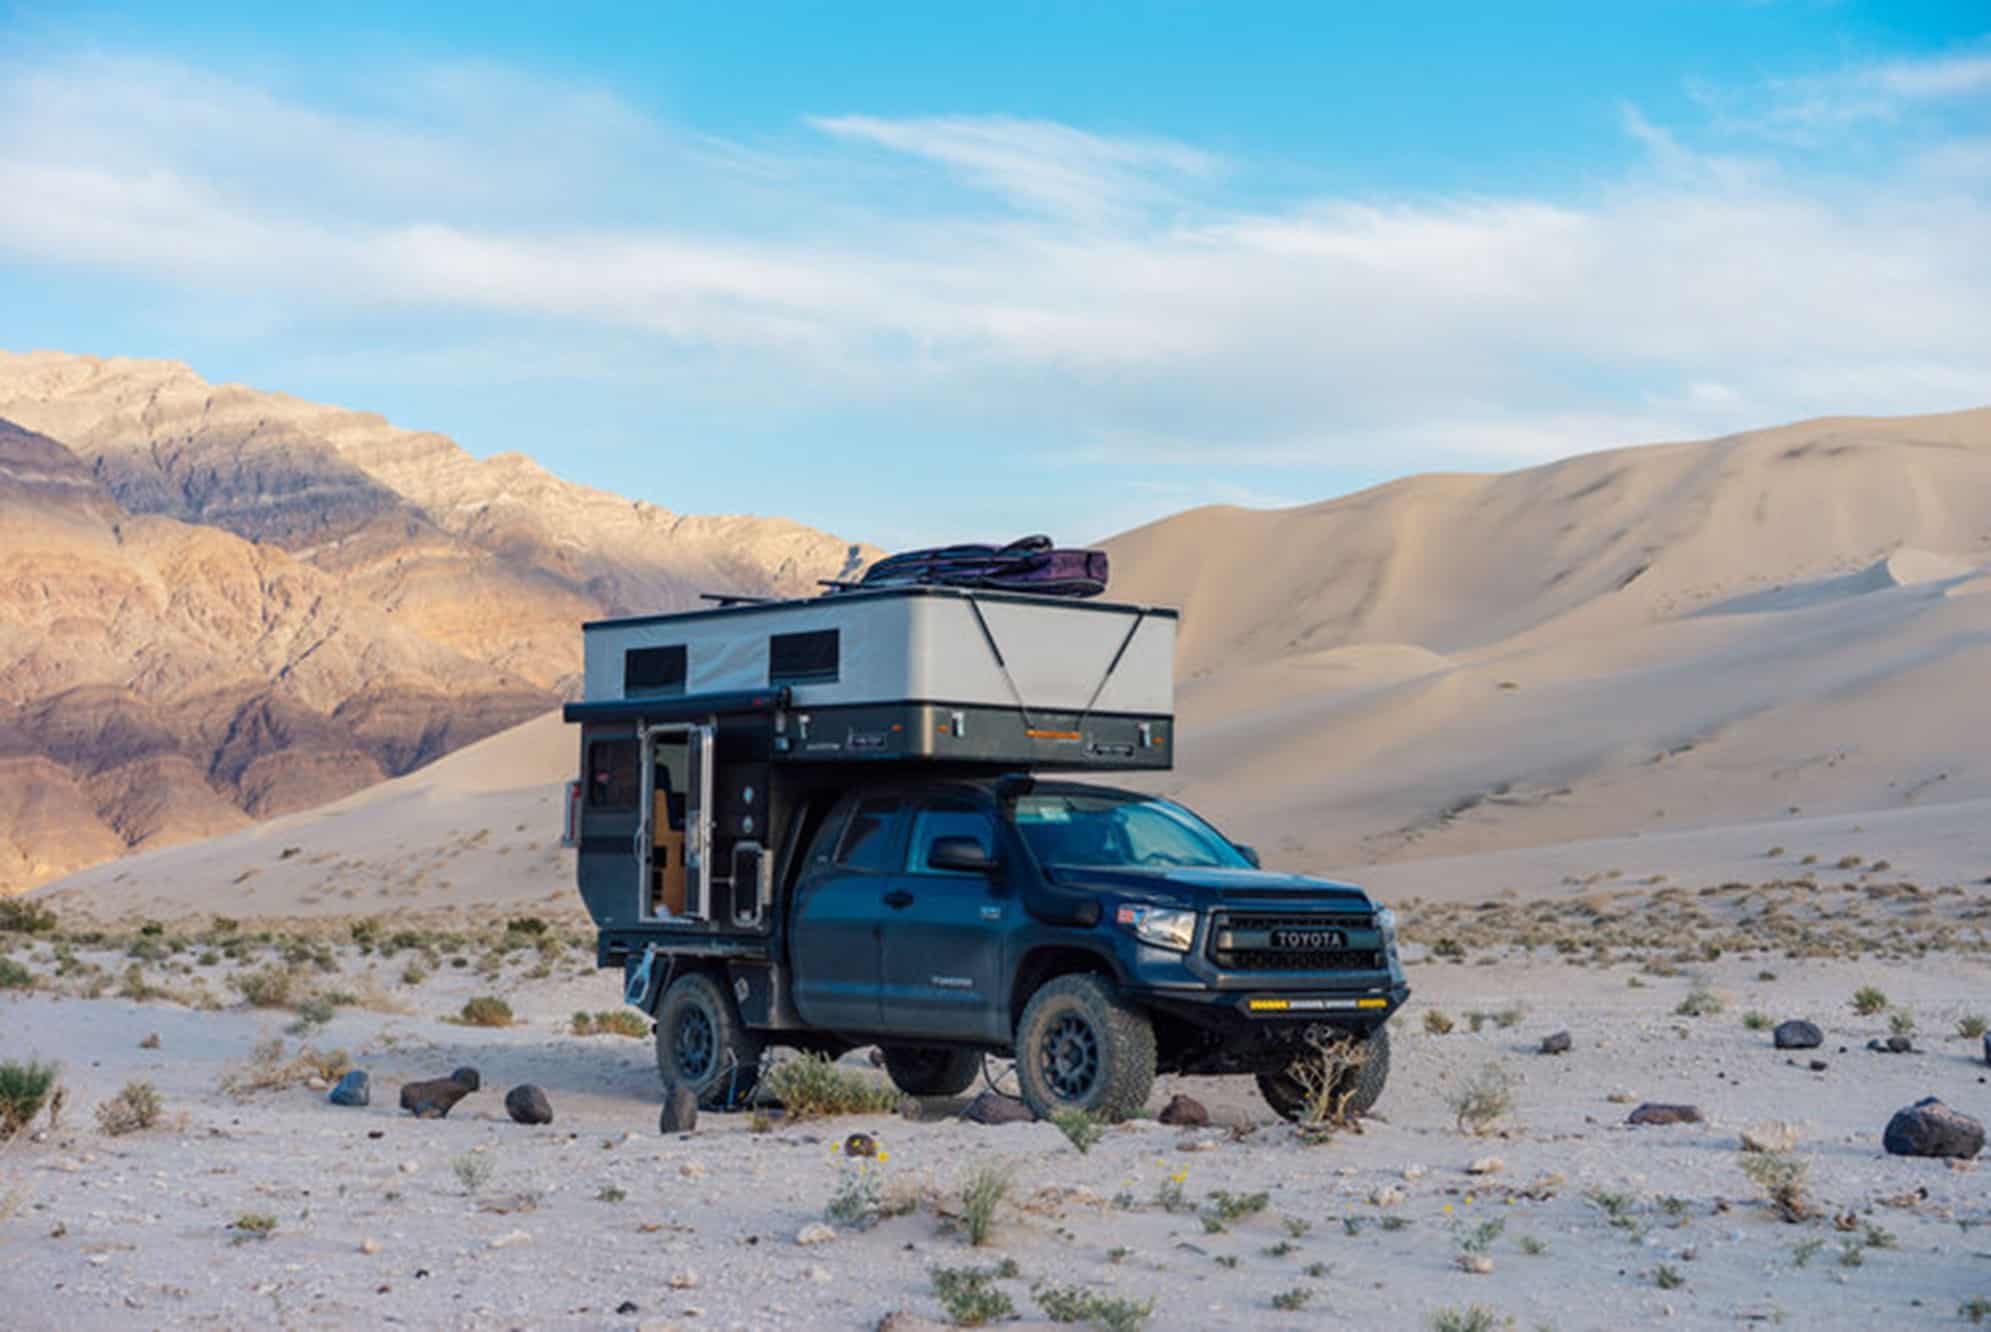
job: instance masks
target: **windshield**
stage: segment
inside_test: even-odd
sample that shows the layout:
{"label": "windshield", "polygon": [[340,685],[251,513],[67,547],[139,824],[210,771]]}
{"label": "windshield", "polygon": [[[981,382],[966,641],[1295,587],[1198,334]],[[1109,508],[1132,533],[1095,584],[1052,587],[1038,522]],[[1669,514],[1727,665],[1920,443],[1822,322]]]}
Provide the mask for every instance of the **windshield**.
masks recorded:
{"label": "windshield", "polygon": [[1161,867],[1250,868],[1249,863],[1232,844],[1186,809],[1163,800],[1111,793],[1037,793],[1016,799],[1012,822],[1041,864],[1057,867]]}

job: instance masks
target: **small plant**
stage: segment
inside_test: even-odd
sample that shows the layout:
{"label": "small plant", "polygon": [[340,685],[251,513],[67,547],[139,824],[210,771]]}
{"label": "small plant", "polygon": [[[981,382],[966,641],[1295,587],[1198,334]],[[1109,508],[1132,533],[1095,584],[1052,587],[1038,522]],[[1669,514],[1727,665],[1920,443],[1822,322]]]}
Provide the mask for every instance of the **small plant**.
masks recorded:
{"label": "small plant", "polygon": [[1759,1188],[1785,1221],[1795,1223],[1810,1215],[1811,1209],[1806,1193],[1809,1164],[1786,1154],[1752,1153],[1741,1157],[1741,1167],[1746,1176]]}
{"label": "small plant", "polygon": [[10,957],[0,957],[0,990],[18,989],[24,990],[33,988],[35,981],[34,973],[26,966]]}
{"label": "small plant", "polygon": [[1432,1332],[1497,1332],[1501,1325],[1499,1313],[1487,1307],[1475,1304],[1464,1309],[1446,1307],[1433,1312],[1428,1322]]}
{"label": "small plant", "polygon": [[1184,1186],[1187,1176],[1186,1172],[1177,1172],[1157,1185],[1156,1202],[1165,1212],[1174,1213],[1183,1210],[1188,1206],[1184,1193]]}
{"label": "small plant", "polygon": [[1425,1011],[1423,1019],[1424,1030],[1431,1035],[1449,1035],[1455,1028],[1454,1020],[1441,1010],[1433,1008]]}
{"label": "small plant", "polygon": [[1153,1302],[1138,1303],[1078,1287],[1040,1285],[1032,1287],[1032,1296],[1049,1319],[1056,1323],[1083,1323],[1106,1332],[1133,1332],[1144,1324],[1153,1312]]}
{"label": "small plant", "polygon": [[1884,992],[1871,984],[1859,988],[1854,994],[1850,1003],[1855,1012],[1862,1016],[1874,1016],[1887,1009],[1889,1002]]}
{"label": "small plant", "polygon": [[1474,1227],[1459,1238],[1458,1247],[1462,1253],[1469,1255],[1483,1255],[1489,1251],[1492,1245],[1504,1231],[1505,1223],[1504,1218],[1493,1218]]}
{"label": "small plant", "polygon": [[1863,1228],[1863,1242],[1869,1247],[1879,1249],[1894,1249],[1897,1245],[1897,1237],[1880,1225],[1868,1222]]}
{"label": "small plant", "polygon": [[58,1065],[52,1062],[0,1060],[0,1142],[7,1140],[26,1128],[40,1113],[57,1089]]}
{"label": "small plant", "polygon": [[466,1153],[451,1159],[452,1170],[467,1194],[475,1194],[489,1181],[495,1169],[495,1161],[488,1154]]}
{"label": "small plant", "polygon": [[1675,1007],[1674,1014],[1680,1016],[1699,1017],[1716,1015],[1723,1011],[1724,1003],[1704,981],[1696,980],[1692,986],[1688,995]]}
{"label": "small plant", "polygon": [[1991,1027],[1991,1021],[1981,1014],[1972,1014],[1956,1019],[1956,1031],[1959,1039],[1974,1040],[1982,1038]]}
{"label": "small plant", "polygon": [[1295,1239],[1303,1238],[1312,1229],[1312,1222],[1306,1218],[1294,1216],[1286,1216],[1281,1218],[1288,1235]]}
{"label": "small plant", "polygon": [[0,933],[14,933],[37,934],[54,932],[58,923],[57,917],[54,911],[38,903],[19,897],[0,897]]}
{"label": "small plant", "polygon": [[1678,1269],[1668,1264],[1661,1263],[1654,1273],[1654,1284],[1663,1290],[1674,1290],[1685,1284],[1685,1278]]}
{"label": "small plant", "polygon": [[1898,1009],[1889,1014],[1889,1026],[1891,1034],[1901,1037],[1910,1037],[1916,1029],[1916,1020],[1912,1012],[1906,1009]]}
{"label": "small plant", "polygon": [[1087,1154],[1105,1135],[1105,1125],[1098,1117],[1083,1109],[1066,1109],[1053,1113],[1052,1122],[1081,1155]]}
{"label": "small plant", "polygon": [[1856,1240],[1850,1240],[1843,1243],[1840,1251],[1839,1262],[1842,1267],[1858,1267],[1864,1265],[1864,1246]]}
{"label": "small plant", "polygon": [[1513,1104],[1511,1075],[1497,1063],[1490,1063],[1460,1084],[1448,1098],[1449,1107],[1454,1111],[1459,1130],[1477,1135],[1485,1133],[1492,1125],[1511,1111]]}
{"label": "small plant", "polygon": [[1321,1262],[1315,1262],[1307,1266],[1303,1271],[1304,1275],[1317,1280],[1324,1280],[1330,1275],[1331,1269],[1329,1265]]}
{"label": "small plant", "polygon": [[1239,1265],[1240,1259],[1235,1255],[1218,1255],[1213,1259],[1217,1264],[1228,1269],[1234,1269]]}
{"label": "small plant", "polygon": [[1312,1289],[1304,1286],[1297,1286],[1271,1296],[1271,1304],[1274,1309],[1284,1312],[1296,1312],[1304,1309],[1311,1300],[1314,1293]]}
{"label": "small plant", "polygon": [[848,1229],[869,1226],[881,1213],[881,1174],[870,1157],[845,1158],[840,1167],[838,1183],[825,1210],[826,1220]]}
{"label": "small plant", "polygon": [[1792,1247],[1792,1256],[1794,1265],[1801,1268],[1807,1266],[1810,1261],[1824,1246],[1824,1240],[1814,1237],[1800,1242]]}
{"label": "small plant", "polygon": [[993,1233],[996,1211],[1008,1193],[1012,1175],[1007,1167],[981,1166],[971,1173],[962,1189],[963,1224],[971,1247],[980,1247],[986,1244]]}
{"label": "small plant", "polygon": [[458,1020],[462,1025],[489,1028],[500,1028],[512,1026],[514,1019],[513,1011],[505,1000],[491,996],[479,996],[466,1001],[459,1013]]}
{"label": "small plant", "polygon": [[761,1083],[782,1106],[791,1120],[841,1115],[890,1113],[898,1106],[895,1090],[841,1067],[823,1055],[810,1055],[773,1064]]}
{"label": "small plant", "polygon": [[426,980],[432,972],[418,961],[411,961],[404,966],[401,975],[402,983],[409,986],[417,986]]}
{"label": "small plant", "polygon": [[965,1268],[936,1268],[930,1274],[935,1293],[954,1325],[964,1327],[978,1327],[1015,1314],[1014,1306],[1008,1295],[994,1285],[995,1273],[987,1269]]}
{"label": "small plant", "polygon": [[268,1240],[277,1229],[278,1222],[274,1214],[246,1212],[238,1215],[231,1226],[236,1244]]}
{"label": "small plant", "polygon": [[595,1201],[614,1204],[624,1202],[627,1198],[627,1192],[618,1186],[612,1185],[605,1185],[598,1191]]}
{"label": "small plant", "polygon": [[1742,1025],[1749,1031],[1760,1031],[1768,1029],[1773,1025],[1773,1020],[1766,1014],[1758,1010],[1750,1010],[1742,1016]]}
{"label": "small plant", "polygon": [[289,1008],[296,1002],[301,985],[299,975],[288,966],[272,964],[254,971],[233,976],[230,982],[251,1006],[262,1008]]}
{"label": "small plant", "polygon": [[1288,1256],[1297,1251],[1297,1247],[1291,1240],[1282,1240],[1275,1244],[1267,1247],[1263,1251],[1266,1257],[1281,1258]]}
{"label": "small plant", "polygon": [[1359,1236],[1365,1224],[1363,1217],[1351,1214],[1346,1216],[1342,1219],[1343,1230],[1346,1235],[1352,1238]]}
{"label": "small plant", "polygon": [[1983,1296],[1973,1296],[1961,1302],[1958,1309],[1959,1317],[1968,1320],[1973,1326],[1982,1325],[1991,1315],[1991,1299]]}
{"label": "small plant", "polygon": [[149,1082],[135,1081],[129,1083],[110,1099],[98,1105],[95,1113],[100,1130],[112,1137],[153,1128],[161,1118],[162,1104],[155,1088]]}
{"label": "small plant", "polygon": [[1412,1223],[1408,1217],[1393,1213],[1381,1217],[1378,1224],[1384,1232],[1395,1233],[1406,1228]]}
{"label": "small plant", "polygon": [[1545,1255],[1548,1251],[1548,1246],[1546,1242],[1533,1235],[1519,1237],[1518,1246],[1525,1255],[1538,1257]]}
{"label": "small plant", "polygon": [[298,1019],[287,1028],[289,1034],[302,1036],[330,1022],[337,1012],[337,1006],[329,997],[322,995],[313,995],[298,1002],[295,1009]]}
{"label": "small plant", "polygon": [[649,1023],[638,1013],[628,1009],[593,1012],[578,1011],[573,1014],[570,1025],[571,1034],[582,1037],[597,1035],[615,1035],[639,1039],[650,1036]]}

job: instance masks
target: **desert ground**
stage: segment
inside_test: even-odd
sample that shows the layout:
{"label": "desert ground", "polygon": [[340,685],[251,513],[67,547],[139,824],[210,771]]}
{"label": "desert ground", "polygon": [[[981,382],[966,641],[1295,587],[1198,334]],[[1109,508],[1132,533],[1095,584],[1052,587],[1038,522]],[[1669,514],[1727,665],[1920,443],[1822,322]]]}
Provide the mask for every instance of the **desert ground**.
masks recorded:
{"label": "desert ground", "polygon": [[[1977,1165],[1886,1156],[1879,1137],[1891,1113],[1929,1094],[1981,1119],[1991,1107],[1978,1017],[1991,1009],[1991,887],[1900,876],[1936,810],[1913,837],[1819,827],[1771,857],[1758,829],[1678,835],[1656,861],[1694,870],[1659,879],[1617,842],[1544,852],[1540,892],[1518,893],[1516,853],[1447,863],[1439,895],[1400,895],[1414,999],[1394,1020],[1394,1072],[1375,1116],[1313,1140],[1270,1114],[1247,1079],[1163,1079],[1148,1115],[1184,1091],[1211,1111],[1209,1128],[1129,1121],[1082,1152],[1055,1125],[964,1122],[956,1100],[846,1114],[706,1113],[693,1133],[662,1135],[650,1039],[575,1032],[574,1015],[618,1008],[616,976],[595,971],[586,925],[556,883],[543,900],[463,910],[394,907],[231,919],[184,911],[167,923],[45,892],[20,900],[57,910],[51,930],[0,933],[17,985],[0,992],[0,1059],[59,1061],[64,1106],[0,1149],[0,1243],[12,1326],[879,1327],[972,1317],[958,1274],[978,1270],[1026,1327],[1083,1314],[1099,1326],[1556,1328],[1957,1325],[1991,1295],[1991,1205]],[[1803,1220],[1785,1220],[1745,1172],[1742,1132],[1784,1123],[1802,1181]],[[418,1120],[396,1108],[398,1086],[468,1064],[483,1084],[446,1118]],[[134,1080],[157,1089],[157,1124],[112,1134],[96,1112]],[[329,1105],[325,1077],[349,1064],[371,1074],[369,1107]],[[513,1124],[502,1097],[528,1081],[551,1098],[551,1125]],[[1643,1101],[1696,1104],[1704,1123],[1632,1127],[1626,1117]],[[1818,1050],[1776,1050],[1766,1024],[1802,1016],[1824,1029]],[[984,1175],[1007,1182],[976,1245],[963,1195]],[[1492,1069],[1495,1114],[1461,1123],[1457,1098]],[[465,1026],[463,1004],[480,995],[505,999],[512,1026]],[[842,1154],[848,1134],[871,1134],[885,1154],[861,1163]],[[860,1084],[884,1085],[861,1050],[839,1066]],[[1910,1029],[1913,1053],[1870,1052],[1867,1041]],[[1952,833],[1982,828],[1982,808],[1960,808]],[[1567,1030],[1569,1054],[1540,1054],[1542,1036]]]}

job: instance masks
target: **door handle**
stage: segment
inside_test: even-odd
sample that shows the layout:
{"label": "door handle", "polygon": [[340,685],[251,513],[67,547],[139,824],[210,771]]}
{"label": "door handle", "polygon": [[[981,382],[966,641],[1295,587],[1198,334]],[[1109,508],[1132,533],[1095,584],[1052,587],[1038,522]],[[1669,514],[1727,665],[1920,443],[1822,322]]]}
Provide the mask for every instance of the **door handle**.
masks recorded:
{"label": "door handle", "polygon": [[894,890],[883,895],[882,902],[895,909],[902,909],[912,904],[915,900],[914,894],[905,890]]}

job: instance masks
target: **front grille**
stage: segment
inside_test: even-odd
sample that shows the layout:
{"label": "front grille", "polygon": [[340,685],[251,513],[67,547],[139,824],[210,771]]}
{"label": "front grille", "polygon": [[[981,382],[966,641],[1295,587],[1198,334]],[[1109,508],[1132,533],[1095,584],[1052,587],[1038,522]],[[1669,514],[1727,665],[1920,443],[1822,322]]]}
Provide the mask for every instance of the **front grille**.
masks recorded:
{"label": "front grille", "polygon": [[[1381,948],[1349,946],[1374,940],[1374,923],[1367,914],[1325,913],[1306,915],[1220,912],[1215,915],[1209,935],[1208,958],[1220,968],[1227,971],[1288,972],[1372,971],[1385,969],[1387,963]],[[1342,936],[1338,946],[1311,948],[1273,947],[1275,934],[1288,930],[1311,934],[1334,930]]]}

